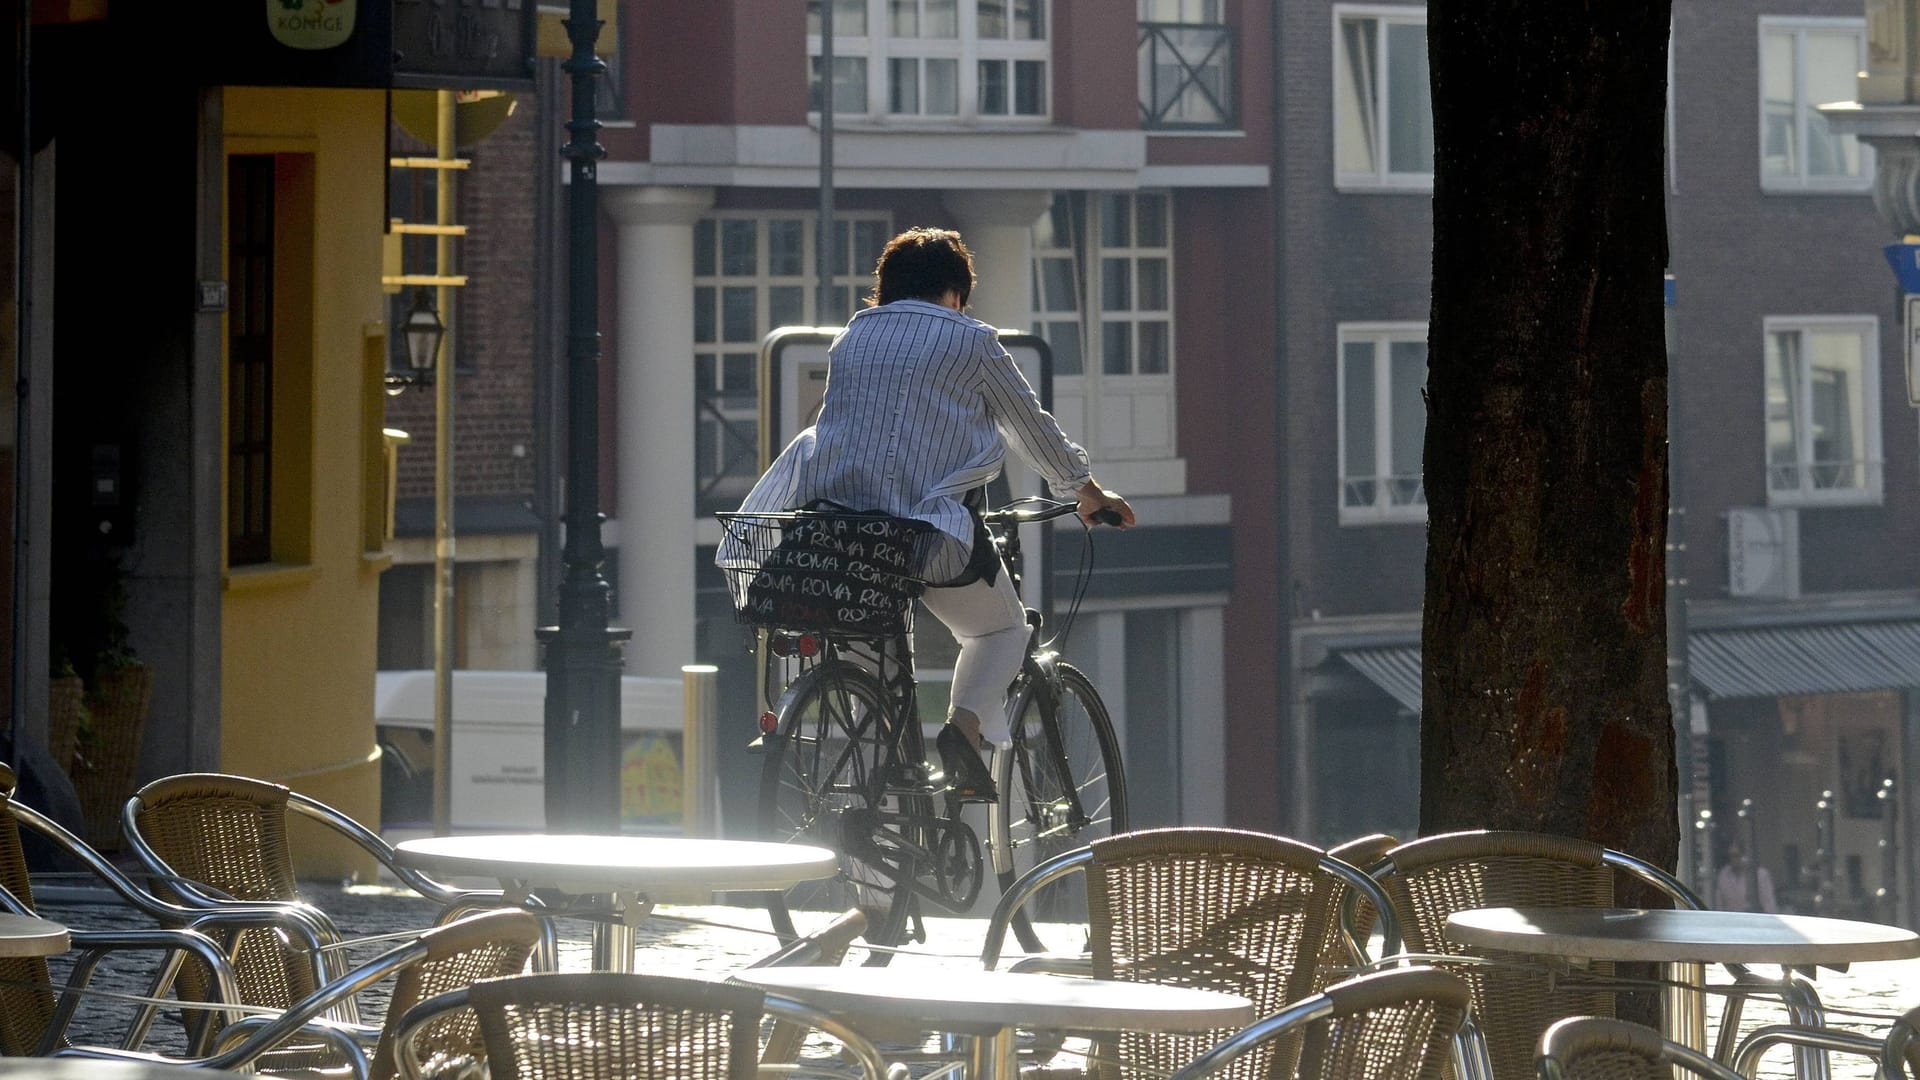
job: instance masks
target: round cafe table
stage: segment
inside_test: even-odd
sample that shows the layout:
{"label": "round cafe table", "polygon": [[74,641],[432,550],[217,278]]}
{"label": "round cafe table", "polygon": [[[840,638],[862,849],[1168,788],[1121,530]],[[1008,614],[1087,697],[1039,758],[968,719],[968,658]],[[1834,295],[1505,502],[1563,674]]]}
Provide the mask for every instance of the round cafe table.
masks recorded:
{"label": "round cafe table", "polygon": [[594,970],[634,971],[633,930],[652,909],[651,892],[782,890],[806,881],[832,877],[839,871],[837,854],[823,847],[753,841],[673,837],[565,834],[474,834],[406,840],[396,847],[399,864],[433,874],[498,879],[509,900],[525,903],[535,889],[551,890],[574,897],[593,897],[598,907],[594,930]]}
{"label": "round cafe table", "polygon": [[65,952],[69,947],[69,930],[59,923],[36,917],[0,912],[0,957],[46,957]]}
{"label": "round cafe table", "polygon": [[157,1063],[74,1058],[20,1057],[0,1057],[0,1077],[4,1080],[190,1080],[194,1077],[241,1076],[227,1071]]}
{"label": "round cafe table", "polygon": [[[1824,917],[1710,910],[1553,907],[1503,907],[1466,910],[1448,916],[1446,937],[1468,945],[1540,955],[1618,961],[1650,961],[1664,965],[1667,980],[1677,988],[1668,991],[1666,1012],[1669,1037],[1700,1051],[1706,1050],[1705,963],[1770,964],[1802,966],[1920,957],[1920,935],[1901,927]],[[1824,1055],[1798,1055],[1801,1076],[1825,1075]]]}
{"label": "round cafe table", "polygon": [[732,977],[837,1015],[856,1030],[883,1038],[903,1032],[938,1032],[971,1038],[967,1080],[1008,1080],[1019,1076],[1014,1025],[1082,1031],[1194,1032],[1243,1027],[1256,1019],[1251,1001],[1239,995],[1146,983],[967,969],[939,970],[860,966],[750,968]]}

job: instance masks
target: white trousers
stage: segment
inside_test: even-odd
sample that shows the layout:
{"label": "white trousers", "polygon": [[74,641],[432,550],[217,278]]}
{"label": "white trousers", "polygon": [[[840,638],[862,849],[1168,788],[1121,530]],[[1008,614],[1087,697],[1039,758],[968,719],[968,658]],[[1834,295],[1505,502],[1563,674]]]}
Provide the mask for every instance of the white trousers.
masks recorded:
{"label": "white trousers", "polygon": [[1023,665],[1029,633],[1024,606],[1003,565],[991,584],[983,580],[952,588],[928,588],[921,601],[954,635],[959,645],[952,683],[950,710],[965,709],[980,719],[983,739],[1003,749],[1012,743],[1005,693]]}

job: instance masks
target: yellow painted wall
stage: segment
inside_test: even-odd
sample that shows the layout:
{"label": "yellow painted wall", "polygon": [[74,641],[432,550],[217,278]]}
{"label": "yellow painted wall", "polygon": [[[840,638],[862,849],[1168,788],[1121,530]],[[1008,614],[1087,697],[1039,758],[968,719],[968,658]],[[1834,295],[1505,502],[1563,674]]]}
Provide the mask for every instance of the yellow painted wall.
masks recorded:
{"label": "yellow painted wall", "polygon": [[[379,816],[379,773],[373,717],[379,573],[386,560],[366,550],[367,430],[380,428],[379,394],[367,394],[366,335],[385,319],[380,282],[386,144],[383,94],[379,91],[226,88],[224,149],[233,154],[288,154],[295,200],[314,208],[276,206],[278,258],[299,260],[292,274],[304,287],[275,299],[275,327],[273,564],[229,568],[223,600],[221,760],[226,771],[278,781],[324,801],[377,830]],[[315,877],[371,876],[375,864],[354,849],[301,832],[294,837],[298,873]]]}

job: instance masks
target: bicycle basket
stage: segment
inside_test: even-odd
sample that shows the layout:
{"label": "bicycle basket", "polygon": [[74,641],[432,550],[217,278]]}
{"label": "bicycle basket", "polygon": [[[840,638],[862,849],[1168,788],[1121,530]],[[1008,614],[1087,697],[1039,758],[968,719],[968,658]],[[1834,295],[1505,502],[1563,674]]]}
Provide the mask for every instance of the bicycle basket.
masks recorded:
{"label": "bicycle basket", "polygon": [[725,574],[738,619],[746,624],[791,630],[884,637],[911,630],[913,601],[925,588],[915,569],[925,564],[922,555],[934,530],[928,523],[876,513],[806,510],[777,513],[725,513],[718,515],[725,533],[719,563]]}

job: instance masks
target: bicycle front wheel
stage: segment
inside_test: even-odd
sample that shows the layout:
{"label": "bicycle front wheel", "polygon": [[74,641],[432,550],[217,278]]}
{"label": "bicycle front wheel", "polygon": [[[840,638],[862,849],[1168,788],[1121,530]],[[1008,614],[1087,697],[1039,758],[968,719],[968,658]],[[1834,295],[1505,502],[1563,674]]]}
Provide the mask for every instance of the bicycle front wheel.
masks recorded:
{"label": "bicycle front wheel", "polygon": [[[1056,663],[1052,686],[1035,679],[1031,666],[1016,687],[1011,709],[1014,739],[1012,751],[996,754],[996,782],[1003,799],[992,814],[992,860],[1003,892],[1027,869],[1055,855],[1127,829],[1127,800],[1121,751],[1106,708],[1086,675],[1067,663]],[[1030,952],[1047,951],[1079,952],[1084,946],[1087,905],[1083,875],[1074,874],[1038,892],[1014,919],[1013,928],[1023,948]],[[1072,924],[1074,929],[1047,925],[1056,923]]]}
{"label": "bicycle front wheel", "polygon": [[[898,852],[883,816],[924,814],[923,797],[887,793],[883,774],[889,763],[888,734],[893,728],[889,699],[870,671],[844,660],[831,660],[816,667],[790,685],[777,708],[779,739],[766,752],[761,780],[760,835],[775,841],[813,844],[840,852],[840,872],[832,879],[803,883],[768,899],[775,931],[787,942],[800,932],[793,915],[822,921],[856,906],[868,913],[866,940],[881,947],[899,945],[911,907],[912,892],[897,884],[885,865],[887,852]],[[884,963],[891,953],[873,952],[868,962]]]}

